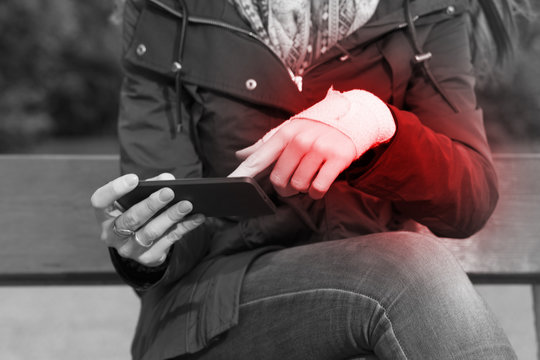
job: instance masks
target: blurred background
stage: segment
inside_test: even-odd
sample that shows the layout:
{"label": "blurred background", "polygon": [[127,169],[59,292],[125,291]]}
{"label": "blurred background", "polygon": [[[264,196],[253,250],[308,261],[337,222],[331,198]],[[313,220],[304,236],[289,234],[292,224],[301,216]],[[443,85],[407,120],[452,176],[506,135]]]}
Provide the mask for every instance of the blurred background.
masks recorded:
{"label": "blurred background", "polygon": [[[115,13],[115,2],[111,0],[76,1],[72,0],[41,1],[37,0],[1,0],[0,8],[0,152],[9,153],[53,151],[66,151],[83,152],[88,145],[87,151],[109,151],[109,146],[97,146],[92,150],[95,139],[114,139],[120,71],[119,61],[120,37],[119,15]],[[537,63],[540,56],[540,23],[533,18],[533,8],[516,18],[518,31],[512,35],[517,50],[514,62],[492,73],[485,73],[485,69],[491,67],[491,58],[479,60],[479,100],[485,111],[486,125],[494,151],[530,151],[537,149],[540,136],[540,122],[537,115],[540,109],[540,68]],[[537,1],[532,6],[540,7]],[[72,150],[70,144],[77,144]]]}
{"label": "blurred background", "polygon": [[1,0],[0,8],[0,152],[6,153],[39,151],[44,144],[53,141],[61,142],[70,139],[100,138],[114,136],[120,74],[119,57],[120,41],[118,19],[115,15],[115,3],[111,0],[76,1],[70,0],[43,1],[37,0]]}
{"label": "blurred background", "polygon": [[[72,0],[43,1],[39,0],[0,0],[0,153],[117,153],[115,127],[118,93],[121,79],[119,62],[120,40],[119,18],[113,0],[76,1]],[[136,321],[138,302],[131,290],[123,286],[101,287],[40,287],[20,288],[0,287],[0,359],[128,359],[130,341]],[[540,2],[534,1],[534,9],[529,9],[516,19],[518,31],[511,35],[516,48],[515,61],[492,72],[479,73],[478,97],[484,110],[488,135],[494,152],[540,152],[540,23],[533,14],[540,9]],[[536,350],[533,328],[530,286],[476,286],[506,328],[521,359],[533,359]],[[490,68],[492,59],[479,60],[479,70]]]}

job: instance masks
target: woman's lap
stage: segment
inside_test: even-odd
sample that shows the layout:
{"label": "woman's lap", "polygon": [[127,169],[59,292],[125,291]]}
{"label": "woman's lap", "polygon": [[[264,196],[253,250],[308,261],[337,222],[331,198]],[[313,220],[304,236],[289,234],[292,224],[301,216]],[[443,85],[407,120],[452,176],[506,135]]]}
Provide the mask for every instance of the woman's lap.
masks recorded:
{"label": "woman's lap", "polygon": [[285,249],[263,255],[253,263],[245,277],[240,301],[239,324],[226,333],[209,348],[189,358],[204,359],[348,359],[375,352],[380,359],[512,359],[512,352],[505,336],[488,311],[454,258],[435,239],[411,233],[382,233]]}

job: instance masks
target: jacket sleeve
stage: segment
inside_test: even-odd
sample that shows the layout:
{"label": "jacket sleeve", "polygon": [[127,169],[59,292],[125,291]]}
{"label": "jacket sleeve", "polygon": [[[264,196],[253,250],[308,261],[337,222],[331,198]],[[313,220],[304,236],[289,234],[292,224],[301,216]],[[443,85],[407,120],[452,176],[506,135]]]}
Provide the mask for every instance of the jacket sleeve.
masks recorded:
{"label": "jacket sleeve", "polygon": [[483,126],[482,111],[477,108],[474,90],[474,80],[466,22],[463,16],[434,25],[424,45],[424,50],[433,53],[429,66],[439,86],[457,109],[453,110],[450,105],[418,69],[410,81],[405,100],[405,110],[390,106],[397,125],[396,134],[386,149],[368,169],[358,170],[356,176],[348,176],[351,184],[367,193],[392,201],[397,211],[428,227],[434,234],[444,237],[466,238],[482,228],[492,212],[498,199],[497,182]]}
{"label": "jacket sleeve", "polygon": [[[124,77],[120,94],[120,106],[118,124],[118,133],[120,145],[120,159],[121,173],[135,173],[142,179],[156,176],[164,172],[170,172],[178,178],[200,176],[200,162],[189,136],[185,131],[171,136],[171,117],[176,116],[177,101],[171,84],[161,76],[140,66],[135,66],[124,60]],[[180,277],[198,262],[207,251],[206,241],[202,241],[203,229],[188,233],[173,246],[167,260],[167,265],[156,269],[145,268],[132,261],[120,258],[116,251],[110,250],[112,261],[118,273],[128,284],[141,291],[167,280]],[[125,5],[123,21],[123,48],[124,54],[133,41],[143,2],[139,0],[128,0]]]}

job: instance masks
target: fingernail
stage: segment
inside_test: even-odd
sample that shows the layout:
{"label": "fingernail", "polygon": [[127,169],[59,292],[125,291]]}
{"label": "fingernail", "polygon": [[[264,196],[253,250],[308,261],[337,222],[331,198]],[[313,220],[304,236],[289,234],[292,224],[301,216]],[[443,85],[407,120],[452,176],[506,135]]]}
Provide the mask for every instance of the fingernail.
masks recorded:
{"label": "fingernail", "polygon": [[197,225],[202,224],[205,220],[205,216],[202,214],[198,214],[194,216],[193,220]]}
{"label": "fingernail", "polygon": [[138,176],[135,174],[129,174],[125,176],[125,182],[130,186],[136,185],[138,182]]}
{"label": "fingernail", "polygon": [[159,193],[159,197],[160,201],[165,202],[169,201],[174,198],[174,192],[169,188],[163,188],[165,189],[161,189]]}
{"label": "fingernail", "polygon": [[188,201],[181,201],[178,205],[180,211],[184,213],[187,213],[191,211],[192,209],[192,204]]}

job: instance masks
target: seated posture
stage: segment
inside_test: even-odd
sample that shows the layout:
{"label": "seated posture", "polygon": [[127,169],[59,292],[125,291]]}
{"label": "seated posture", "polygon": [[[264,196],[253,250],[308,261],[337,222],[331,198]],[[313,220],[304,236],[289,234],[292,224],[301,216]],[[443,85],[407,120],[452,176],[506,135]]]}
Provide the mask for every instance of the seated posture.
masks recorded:
{"label": "seated posture", "polygon": [[[122,176],[96,190],[91,200],[116,270],[141,298],[141,309],[132,349],[133,359],[350,359],[373,355],[380,359],[516,359],[507,338],[472,286],[463,270],[436,237],[466,238],[482,228],[498,202],[497,182],[484,130],[482,114],[475,101],[469,22],[474,0],[212,0],[127,0],[124,12],[124,76],[119,121]],[[277,206],[276,214],[249,218],[211,217],[192,213],[193,204],[185,200],[168,207],[175,193],[167,186],[125,211],[115,201],[135,188],[141,178],[254,177]],[[480,1],[495,32],[504,33],[496,6],[490,1]],[[508,48],[503,38],[499,45]]]}

